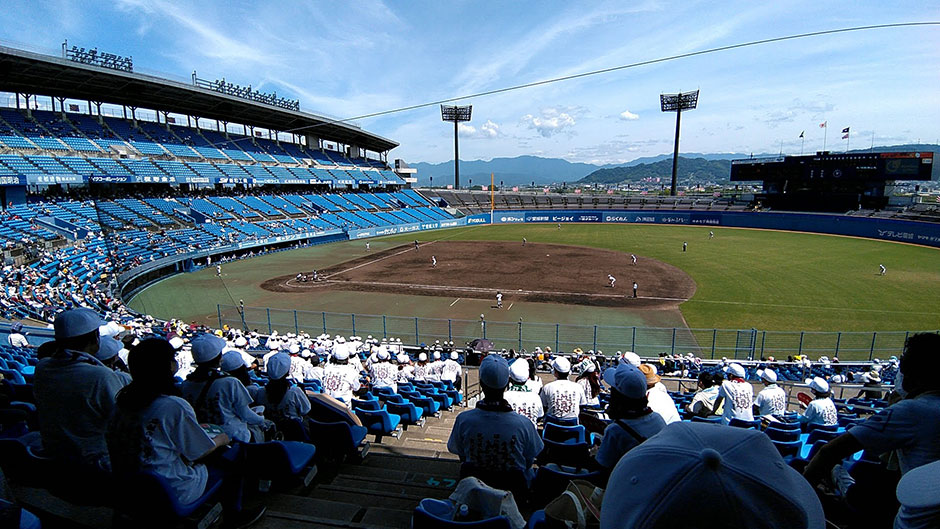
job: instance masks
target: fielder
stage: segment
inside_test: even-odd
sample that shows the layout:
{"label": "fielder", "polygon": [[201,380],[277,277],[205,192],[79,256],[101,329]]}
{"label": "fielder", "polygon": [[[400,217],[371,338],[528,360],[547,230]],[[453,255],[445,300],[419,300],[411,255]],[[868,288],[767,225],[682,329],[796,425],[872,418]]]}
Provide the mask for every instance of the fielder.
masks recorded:
{"label": "fielder", "polygon": [[883,264],[879,264],[880,274],[882,276],[884,276],[886,273],[886,268]]}
{"label": "fielder", "polygon": [[637,262],[637,256],[636,258],[635,254],[631,254],[632,264],[633,265],[635,266]]}
{"label": "fielder", "polygon": [[417,239],[416,241],[415,239],[414,244],[415,251],[418,251],[419,249],[419,243]]}
{"label": "fielder", "polygon": [[502,293],[498,291],[496,295],[496,299],[497,307],[498,309],[503,307],[502,306],[503,295]]}
{"label": "fielder", "polygon": [[714,237],[714,233],[715,232],[711,231],[710,230],[708,238],[711,239],[715,238]]}
{"label": "fielder", "polygon": [[612,288],[614,287],[616,280],[616,278],[610,274],[608,274],[608,277],[609,287]]}
{"label": "fielder", "polygon": [[527,241],[528,240],[524,237],[523,236],[522,242],[522,246],[525,246]]}
{"label": "fielder", "polygon": [[682,251],[685,252],[687,251],[687,242],[683,242]]}
{"label": "fielder", "polygon": [[432,255],[431,260],[431,264],[432,268],[436,268],[437,264],[437,262],[436,257]]}
{"label": "fielder", "polygon": [[366,251],[370,251],[370,244],[368,241],[366,244],[365,242],[365,247]]}
{"label": "fielder", "polygon": [[633,284],[633,297],[635,298],[637,297],[638,285],[636,281],[634,281]]}
{"label": "fielder", "polygon": [[221,277],[222,273],[221,270],[221,266],[222,265],[218,264],[216,266],[216,271],[217,277]]}

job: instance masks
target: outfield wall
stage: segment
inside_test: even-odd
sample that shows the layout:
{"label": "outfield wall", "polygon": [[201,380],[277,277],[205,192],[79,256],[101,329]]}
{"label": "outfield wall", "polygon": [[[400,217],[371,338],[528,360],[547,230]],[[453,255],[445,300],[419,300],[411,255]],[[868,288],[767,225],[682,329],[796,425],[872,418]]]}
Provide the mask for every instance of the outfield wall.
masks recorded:
{"label": "outfield wall", "polygon": [[581,209],[571,210],[497,210],[490,214],[473,215],[467,220],[474,219],[478,223],[484,223],[488,220],[494,224],[533,223],[616,223],[678,225],[692,225],[767,229],[852,236],[940,247],[940,224],[924,222],[839,215],[770,212],[714,211],[684,211],[678,210],[660,211],[602,210]]}

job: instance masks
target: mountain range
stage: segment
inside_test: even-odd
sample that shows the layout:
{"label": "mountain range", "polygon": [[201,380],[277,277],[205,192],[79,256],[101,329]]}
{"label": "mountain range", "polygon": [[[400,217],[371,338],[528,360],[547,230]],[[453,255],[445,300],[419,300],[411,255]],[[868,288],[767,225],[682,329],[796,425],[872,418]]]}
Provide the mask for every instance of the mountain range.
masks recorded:
{"label": "mountain range", "polygon": [[[615,183],[660,178],[671,178],[672,154],[663,154],[655,156],[638,158],[627,163],[600,165],[572,162],[563,159],[532,156],[525,155],[512,158],[495,158],[489,160],[460,161],[461,186],[478,185],[489,185],[491,172],[497,185],[546,185],[556,183]],[[678,176],[680,181],[692,180],[696,182],[728,182],[731,159],[749,158],[750,154],[723,153],[684,153],[679,157]],[[434,164],[420,162],[409,164],[417,170],[418,186],[427,186],[432,183],[437,187],[453,183],[454,168],[453,161]],[[927,151],[934,152],[935,158],[940,158],[940,147],[934,144],[903,144],[854,150],[848,152],[886,152]],[[777,156],[772,154],[761,153],[752,155],[756,157]]]}

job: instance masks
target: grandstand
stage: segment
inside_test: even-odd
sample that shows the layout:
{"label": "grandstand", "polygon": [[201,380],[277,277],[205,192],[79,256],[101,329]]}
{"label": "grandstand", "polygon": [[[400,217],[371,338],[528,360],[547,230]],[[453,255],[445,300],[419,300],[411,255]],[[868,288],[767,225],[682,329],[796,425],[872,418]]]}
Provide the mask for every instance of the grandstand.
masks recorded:
{"label": "grandstand", "polygon": [[[64,308],[91,307],[134,336],[182,336],[187,342],[200,331],[217,332],[258,359],[278,337],[234,328],[210,329],[173,320],[165,322],[128,310],[123,300],[162,277],[231,260],[310,245],[469,224],[492,210],[596,210],[625,211],[744,212],[748,204],[733,199],[705,197],[584,196],[576,193],[540,194],[431,190],[418,193],[388,163],[388,153],[398,144],[354,126],[314,115],[235,98],[169,80],[76,66],[60,59],[4,48],[0,52],[1,71],[14,73],[0,79],[0,90],[17,93],[15,108],[0,108],[0,236],[5,258],[0,314],[5,320],[31,323],[30,347],[0,345],[0,370],[10,403],[0,422],[0,464],[15,488],[17,499],[44,519],[65,527],[104,527],[116,521],[133,525],[147,519],[215,522],[214,498],[192,510],[157,500],[153,506],[127,502],[125,476],[73,475],[36,446],[37,417],[32,388],[38,357],[35,347],[52,337],[44,327]],[[253,465],[251,501],[267,504],[268,514],[256,527],[406,527],[417,509],[447,498],[468,471],[445,447],[457,415],[478,401],[480,388],[476,370],[470,368],[459,382],[417,378],[399,383],[396,389],[370,387],[365,370],[360,375],[364,387],[350,403],[351,413],[323,403],[324,385],[316,378],[299,380],[315,408],[301,425],[279,424],[285,440],[270,465]],[[492,485],[513,489],[524,516],[534,518],[571,478],[548,463],[589,467],[590,432],[577,423],[568,431],[543,425],[540,434],[554,449],[542,453],[532,488],[488,476]],[[882,396],[851,397],[861,384],[840,386],[837,425],[769,433],[784,462],[799,469],[828,441],[889,404]],[[871,364],[811,363],[798,359],[745,362],[748,381],[759,381],[759,370],[773,365],[788,393],[788,410],[778,420],[794,420],[806,379],[869,371]],[[694,395],[689,383],[702,372],[719,373],[725,363],[682,357],[645,359],[666,367],[668,391],[684,421],[715,421],[695,416],[687,407]],[[315,329],[299,329],[279,347],[297,346],[326,364],[339,340],[312,336]],[[411,364],[429,351],[456,352],[466,368],[473,351],[450,343],[439,347],[406,343],[393,346]],[[359,362],[368,362],[376,343],[349,335]],[[20,106],[19,93],[51,100],[52,111]],[[886,393],[897,375],[896,361],[880,369]],[[530,355],[547,383],[551,355]],[[624,360],[577,354],[574,360],[599,361],[599,370]],[[585,407],[603,423],[607,394],[600,394],[597,404]],[[861,469],[878,465],[868,453],[852,456]],[[269,381],[262,370],[251,373],[251,381],[264,387]],[[579,476],[602,484],[606,478],[599,470]],[[936,208],[919,208],[917,218],[936,218]],[[100,113],[101,103],[122,111],[120,117]],[[719,426],[761,429],[760,422]],[[84,111],[70,100],[95,102]],[[278,132],[301,128],[312,132],[301,135]],[[152,489],[161,499],[169,490],[158,485]]]}

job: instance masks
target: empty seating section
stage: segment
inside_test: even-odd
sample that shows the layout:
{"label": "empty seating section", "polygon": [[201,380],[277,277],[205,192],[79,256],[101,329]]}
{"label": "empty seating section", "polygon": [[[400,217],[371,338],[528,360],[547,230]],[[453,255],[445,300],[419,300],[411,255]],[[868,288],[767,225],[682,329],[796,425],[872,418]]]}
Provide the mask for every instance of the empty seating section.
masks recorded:
{"label": "empty seating section", "polygon": [[151,155],[163,156],[167,154],[167,151],[162,148],[159,144],[147,141],[130,141],[129,143],[142,154]]}
{"label": "empty seating section", "polygon": [[108,158],[90,158],[87,160],[100,169],[99,174],[104,174],[112,176],[127,176],[132,175],[130,171],[118,161]]}
{"label": "empty seating section", "polygon": [[251,196],[246,196],[235,199],[235,200],[256,211],[266,216],[277,216],[283,214],[275,208],[257,197]]}
{"label": "empty seating section", "polygon": [[196,211],[214,219],[221,220],[229,220],[234,218],[233,216],[215,204],[205,199],[194,199],[191,203],[191,208]]}
{"label": "empty seating section", "polygon": [[136,199],[117,199],[115,202],[144,218],[147,218],[161,226],[173,225],[173,221],[168,218],[153,207],[143,201]]}
{"label": "empty seating section", "polygon": [[317,195],[311,195],[307,194],[302,197],[310,202],[320,211],[328,211],[332,212],[336,211],[340,211],[343,209],[334,203],[327,200],[321,196]]}
{"label": "empty seating section", "polygon": [[40,175],[47,174],[40,168],[19,155],[11,154],[0,154],[0,163],[12,170],[14,174],[31,175]]}

